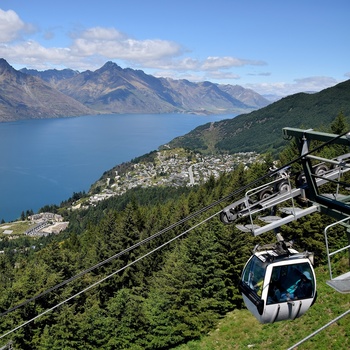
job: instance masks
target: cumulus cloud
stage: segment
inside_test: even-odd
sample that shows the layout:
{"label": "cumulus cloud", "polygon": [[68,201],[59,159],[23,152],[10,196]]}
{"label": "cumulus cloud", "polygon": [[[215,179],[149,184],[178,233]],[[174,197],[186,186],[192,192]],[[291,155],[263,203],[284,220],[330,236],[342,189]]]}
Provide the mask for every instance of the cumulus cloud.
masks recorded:
{"label": "cumulus cloud", "polygon": [[[52,68],[56,66],[61,68],[66,67],[80,70],[87,69],[96,69],[107,60],[123,61],[126,65],[143,69],[147,68],[174,72],[182,75],[203,76],[207,72],[212,77],[231,79],[237,79],[238,75],[228,72],[224,73],[221,71],[236,67],[241,67],[245,65],[261,65],[265,62],[254,61],[227,56],[223,57],[211,56],[201,60],[183,56],[187,51],[179,44],[170,40],[152,39],[139,40],[113,28],[97,27],[90,28],[71,34],[71,44],[66,47],[46,47],[32,40],[15,41],[30,28],[30,24],[25,24],[13,10],[5,11],[0,9],[0,56],[4,57],[13,63],[25,65],[29,68],[42,69]],[[54,37],[54,30],[42,32],[44,38],[48,40]]]}
{"label": "cumulus cloud", "polygon": [[[182,54],[183,50],[179,44],[169,41],[157,39],[138,40],[127,36],[113,28],[107,28],[97,27],[88,29],[74,35],[70,46],[54,48],[50,47],[45,47],[34,41],[9,42],[16,38],[18,32],[26,26],[24,25],[17,25],[17,30],[8,31],[6,37],[6,43],[0,44],[0,56],[5,58],[14,63],[26,65],[30,64],[30,68],[43,69],[57,65],[80,70],[85,69],[96,69],[108,60],[123,60],[127,63],[131,63],[145,67],[159,67],[158,63],[163,60],[166,61],[170,58],[178,56]],[[5,42],[5,34],[1,33],[4,38],[3,42]],[[50,31],[50,38],[54,34]],[[12,11],[15,16],[19,17]]]}
{"label": "cumulus cloud", "polygon": [[[139,40],[113,28],[95,27],[71,33],[71,44],[66,47],[46,47],[33,40],[15,40],[21,38],[21,34],[26,32],[30,26],[22,21],[13,10],[5,11],[0,10],[0,57],[4,57],[13,63],[36,69],[61,68],[66,67],[79,70],[96,69],[108,60],[121,61],[127,66],[143,69],[155,69],[170,73],[174,76],[189,76],[196,77],[200,80],[212,78],[221,79],[239,79],[238,75],[228,71],[232,68],[248,65],[264,65],[264,62],[225,56],[226,57],[210,56],[201,60],[190,57],[183,57],[187,50],[179,44],[170,40],[152,39]],[[54,30],[47,30],[42,33],[46,41],[54,37]]]}
{"label": "cumulus cloud", "polygon": [[20,37],[21,33],[26,27],[25,23],[21,20],[17,14],[13,11],[12,10],[4,11],[0,9],[0,42],[5,43],[11,42],[19,37]]}
{"label": "cumulus cloud", "polygon": [[182,51],[181,46],[173,42],[164,40],[156,39],[139,40],[129,37],[113,28],[94,27],[82,32],[80,36],[74,39],[74,41],[71,47],[71,52],[73,55],[82,56],[98,55],[103,56],[109,59],[120,59],[134,61],[138,62],[143,61],[155,60],[166,57],[180,55]]}
{"label": "cumulus cloud", "polygon": [[46,66],[45,62],[49,62],[54,65],[61,65],[64,61],[69,59],[69,49],[61,48],[46,48],[34,41],[26,41],[18,44],[10,45],[0,45],[0,56],[4,57],[12,63],[15,63],[27,65],[29,67],[41,67],[37,69],[45,68]]}

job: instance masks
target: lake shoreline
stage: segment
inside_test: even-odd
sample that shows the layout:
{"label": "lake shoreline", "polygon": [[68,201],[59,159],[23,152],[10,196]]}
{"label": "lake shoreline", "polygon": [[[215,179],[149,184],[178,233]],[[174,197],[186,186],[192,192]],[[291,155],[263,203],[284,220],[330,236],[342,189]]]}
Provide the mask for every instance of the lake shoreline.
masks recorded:
{"label": "lake shoreline", "polygon": [[176,137],[184,135],[199,126],[207,123],[235,117],[231,115],[213,115],[205,116],[178,114],[139,115],[129,114],[125,115],[105,115],[50,119],[28,120],[0,124],[0,156],[3,161],[0,165],[0,191],[2,195],[0,199],[0,220],[12,221],[20,217],[22,211],[32,210],[35,212],[45,205],[57,205],[71,197],[73,193],[88,191],[92,185],[108,170],[117,165],[156,150]]}

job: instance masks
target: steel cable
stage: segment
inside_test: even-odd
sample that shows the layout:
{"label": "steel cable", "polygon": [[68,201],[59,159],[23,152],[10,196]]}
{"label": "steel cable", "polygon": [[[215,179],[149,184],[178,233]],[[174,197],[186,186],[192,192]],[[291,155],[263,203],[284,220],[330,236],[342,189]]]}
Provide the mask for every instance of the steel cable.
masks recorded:
{"label": "steel cable", "polygon": [[120,272],[131,266],[160,249],[164,247],[179,238],[183,236],[195,228],[207,221],[218,215],[218,212],[203,220],[199,223],[195,225],[166,242],[154,249],[119,269],[99,280],[95,282],[79,292],[61,302],[50,308],[46,310],[29,320],[16,327],[0,336],[0,340],[1,339],[32,322],[62,305],[87,291],[96,286]]}

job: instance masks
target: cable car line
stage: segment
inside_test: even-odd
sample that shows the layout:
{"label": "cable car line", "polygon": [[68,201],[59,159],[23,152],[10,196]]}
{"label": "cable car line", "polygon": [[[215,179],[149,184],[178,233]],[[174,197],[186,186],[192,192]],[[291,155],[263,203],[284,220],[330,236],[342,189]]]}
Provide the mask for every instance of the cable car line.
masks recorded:
{"label": "cable car line", "polygon": [[20,325],[5,333],[0,336],[0,340],[1,339],[23,327],[36,320],[46,314],[54,310],[59,307],[78,296],[84,293],[122,271],[138,262],[157,251],[168,245],[179,238],[183,236],[192,230],[215,217],[220,213],[216,211],[216,213],[212,215],[186,230],[164,243],[147,253],[124,266],[90,285],[79,292],[61,302],[46,310],[31,319],[26,321]]}
{"label": "cable car line", "polygon": [[[141,241],[110,257],[105,260],[94,265],[69,278],[54,286],[30,298],[15,306],[10,308],[4,312],[0,313],[0,317],[4,316],[11,312],[36,300],[61,287],[92,271],[125,254],[126,253],[131,251],[142,245],[147,243],[170,230],[182,224],[206,211],[217,205],[217,203],[213,203],[195,212],[173,224],[150,236]],[[217,202],[220,203],[220,201]]]}
{"label": "cable car line", "polygon": [[[350,142],[350,136],[348,132],[336,136],[329,134],[287,128],[283,131],[297,138],[297,143],[301,156],[289,163],[289,165],[300,160],[304,170],[305,182],[300,184],[300,188],[292,189],[290,183],[288,191],[285,187],[281,189],[272,183],[285,181],[286,177],[281,176],[272,182],[260,186],[247,192],[245,198],[236,201],[223,209],[220,218],[223,223],[232,223],[238,219],[249,216],[251,221],[251,225],[237,225],[240,229],[257,235],[277,228],[299,218],[317,211],[336,219],[340,218],[347,222],[350,218],[350,204],[344,195],[344,201],[338,198],[339,185],[347,185],[339,180],[340,176],[350,170],[349,160],[350,154],[341,155],[329,162],[336,166],[328,172],[328,167],[321,163],[317,165],[319,173],[311,163],[311,159],[326,162],[330,160],[309,155],[327,145],[333,143],[349,146]],[[272,323],[276,321],[293,320],[303,315],[314,303],[317,297],[316,278],[313,266],[313,254],[309,252],[300,253],[285,243],[283,237],[276,233],[277,243],[263,246],[253,252],[243,269],[239,287],[246,307],[260,323]],[[268,224],[262,227],[253,223],[252,216],[269,208],[274,208],[285,201],[302,196],[306,205],[301,208],[287,208],[280,208],[281,212],[288,215],[282,218],[274,216],[268,218],[258,217],[260,221]],[[337,187],[336,193],[320,195],[318,187],[329,182],[336,183]],[[336,286],[341,285],[341,290],[345,291],[350,282],[349,273],[337,277]],[[311,140],[326,141],[311,151],[307,150]],[[266,195],[260,195],[268,189],[271,191]],[[281,168],[274,170],[276,175]],[[333,286],[328,280],[327,284]],[[346,138],[340,139],[345,134]],[[330,181],[338,178],[338,181]],[[257,196],[258,200],[252,196]]]}
{"label": "cable car line", "polygon": [[[219,200],[195,212],[173,224],[165,228],[151,236],[135,244],[97,264],[90,267],[73,276],[46,290],[32,297],[27,299],[21,303],[4,311],[0,313],[0,317],[4,316],[13,311],[30,303],[65,285],[90,272],[97,268],[98,268],[113,260],[154,239],[172,229],[182,224],[219,204],[223,201],[232,196],[234,194],[230,194],[229,196]],[[234,191],[238,193],[240,191]]]}

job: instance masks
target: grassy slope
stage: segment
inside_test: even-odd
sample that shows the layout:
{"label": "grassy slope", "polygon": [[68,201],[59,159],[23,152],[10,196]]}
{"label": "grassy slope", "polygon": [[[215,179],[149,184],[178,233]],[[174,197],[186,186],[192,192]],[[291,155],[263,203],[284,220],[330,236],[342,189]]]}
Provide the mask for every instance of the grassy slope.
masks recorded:
{"label": "grassy slope", "polygon": [[35,224],[30,223],[32,222],[24,221],[15,221],[15,222],[0,224],[0,234],[2,234],[5,230],[9,230],[13,231],[10,235],[24,234],[24,232],[31,228],[35,226]]}
{"label": "grassy slope", "polygon": [[[235,310],[227,314],[221,321],[216,330],[200,340],[189,342],[188,344],[177,347],[176,350],[199,350],[256,349],[288,349],[348,310],[350,307],[350,295],[338,293],[326,284],[326,279],[329,277],[328,270],[318,268],[316,272],[318,284],[318,297],[316,302],[312,308],[302,317],[294,321],[279,322],[274,324],[261,325],[247,310]],[[299,346],[297,350],[350,349],[350,340],[347,335],[350,335],[350,313],[337,322],[326,328]]]}

